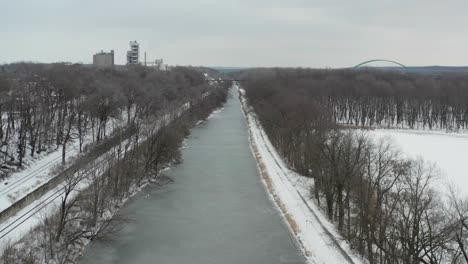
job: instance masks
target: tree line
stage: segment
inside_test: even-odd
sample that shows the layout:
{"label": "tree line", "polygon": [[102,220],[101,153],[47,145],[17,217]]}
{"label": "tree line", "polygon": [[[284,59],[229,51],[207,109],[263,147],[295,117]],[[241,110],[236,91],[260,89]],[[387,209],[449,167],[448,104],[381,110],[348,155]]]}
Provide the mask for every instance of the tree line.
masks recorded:
{"label": "tree line", "polygon": [[9,69],[0,73],[0,178],[4,178],[12,171],[25,166],[30,158],[62,147],[62,162],[65,163],[68,145],[72,141],[78,141],[80,153],[86,141],[99,142],[109,134],[108,129],[116,125],[111,123],[128,124],[138,122],[149,116],[171,108],[177,108],[182,104],[199,97],[212,89],[205,81],[202,73],[194,68],[176,67],[169,71],[158,71],[140,66],[117,69],[101,69],[80,65],[17,63],[4,68]]}
{"label": "tree line", "polygon": [[[365,132],[345,129],[339,123],[343,120],[337,116],[339,106],[347,116],[362,115],[369,109],[385,108],[388,113],[395,110],[396,116],[388,119],[392,126],[397,125],[399,118],[405,124],[411,124],[409,117],[416,111],[416,116],[440,116],[434,106],[435,102],[451,113],[466,111],[468,89],[461,85],[466,77],[434,77],[365,70],[256,69],[242,73],[248,102],[253,108],[270,140],[292,170],[313,179],[310,189],[311,196],[357,253],[366,258],[369,263],[402,263],[406,264],[427,263],[468,263],[466,248],[468,241],[468,201],[456,195],[455,191],[444,192],[434,184],[439,174],[434,166],[422,160],[404,158],[387,139],[376,140],[367,136]],[[358,120],[350,123],[356,125],[375,125],[367,114],[364,123]],[[417,105],[400,109],[392,103],[398,101]],[[465,120],[454,118],[455,122],[463,129]],[[403,89],[402,82],[415,84]],[[359,102],[360,107],[353,108],[351,102]],[[386,88],[379,87],[379,83],[386,83]],[[433,86],[423,86],[431,82]]]}
{"label": "tree line", "polygon": [[[125,217],[114,215],[122,204],[141,187],[149,183],[163,184],[171,180],[160,172],[170,164],[180,162],[182,158],[180,153],[181,145],[184,139],[198,120],[206,118],[214,109],[221,106],[226,101],[228,84],[222,84],[206,88],[208,92],[203,94],[193,93],[176,93],[175,101],[180,102],[178,109],[167,105],[158,111],[148,112],[146,117],[135,123],[134,132],[130,137],[115,144],[109,152],[68,175],[62,185],[63,192],[60,203],[55,213],[45,215],[42,223],[18,243],[6,244],[2,256],[3,263],[75,263],[77,259],[82,253],[83,247],[88,241],[105,238],[117,231],[122,221],[126,221]],[[185,95],[190,103],[189,108],[182,100]],[[84,189],[79,185],[86,185]]]}
{"label": "tree line", "polygon": [[[255,77],[251,75],[250,81],[255,83],[255,87],[268,87],[268,89],[286,89],[299,95],[306,95],[329,112],[335,122],[353,125],[367,126],[398,127],[424,129],[442,129],[455,130],[468,128],[468,75],[442,75],[438,76],[409,74],[395,72],[366,69],[358,70],[347,69],[331,70],[296,69],[257,69]],[[252,72],[246,72],[246,76]]]}

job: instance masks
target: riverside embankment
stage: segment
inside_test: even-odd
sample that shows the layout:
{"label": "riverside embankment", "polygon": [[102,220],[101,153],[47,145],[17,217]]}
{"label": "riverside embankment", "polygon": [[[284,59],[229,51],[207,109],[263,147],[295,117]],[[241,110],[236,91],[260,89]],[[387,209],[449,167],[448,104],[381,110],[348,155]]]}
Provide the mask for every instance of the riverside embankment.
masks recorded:
{"label": "riverside embankment", "polygon": [[257,164],[250,150],[248,138],[248,129],[237,98],[237,91],[233,88],[224,109],[194,129],[191,135],[185,142],[186,146],[183,151],[183,163],[166,172],[168,176],[174,179],[174,183],[161,187],[149,186],[140,193],[120,212],[132,216],[133,221],[124,225],[119,233],[109,241],[91,243],[80,263],[236,263],[304,263],[304,259],[297,247],[279,211],[275,208],[264,187],[257,169]]}

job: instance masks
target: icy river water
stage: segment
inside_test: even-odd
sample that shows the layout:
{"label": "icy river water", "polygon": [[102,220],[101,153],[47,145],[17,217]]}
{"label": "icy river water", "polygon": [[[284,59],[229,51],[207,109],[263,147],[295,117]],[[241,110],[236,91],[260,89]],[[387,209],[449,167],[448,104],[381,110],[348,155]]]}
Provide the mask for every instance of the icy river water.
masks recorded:
{"label": "icy river water", "polygon": [[269,198],[259,176],[254,158],[250,152],[247,127],[237,99],[237,93],[233,88],[224,109],[205,122],[194,128],[183,150],[183,163],[166,172],[175,182],[162,187],[149,186],[137,195],[122,209],[122,213],[129,216],[132,221],[123,225],[118,233],[111,240],[94,242],[89,245],[84,256],[81,260],[82,264],[99,263],[146,263],[180,264],[189,263],[212,264],[271,263],[306,263],[303,258],[280,215]]}

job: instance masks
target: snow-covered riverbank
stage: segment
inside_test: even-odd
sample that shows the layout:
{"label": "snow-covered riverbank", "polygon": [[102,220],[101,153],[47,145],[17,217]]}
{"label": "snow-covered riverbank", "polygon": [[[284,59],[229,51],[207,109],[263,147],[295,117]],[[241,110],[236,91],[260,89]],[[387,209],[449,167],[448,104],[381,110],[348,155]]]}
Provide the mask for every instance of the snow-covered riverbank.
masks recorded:
{"label": "snow-covered riverbank", "polygon": [[[29,204],[23,204],[17,205],[13,203],[17,200],[10,199],[9,192],[13,192],[17,189],[21,189],[20,198],[29,195],[42,185],[60,174],[63,170],[53,173],[54,166],[60,163],[60,156],[52,163],[44,163],[42,160],[38,162],[37,168],[34,167],[32,172],[28,176],[29,170],[25,170],[26,174],[23,178],[19,178],[13,188],[4,187],[5,191],[4,193],[0,187],[0,211],[7,209],[11,206],[21,207],[12,215],[7,219],[0,223],[0,246],[3,246],[5,242],[14,243],[18,241],[31,232],[31,230],[40,225],[46,216],[58,211],[58,208],[64,195],[64,184],[60,184],[52,188]],[[81,191],[86,189],[92,181],[92,175],[88,172],[97,170],[100,175],[105,169],[105,163],[114,158],[120,156],[123,152],[129,151],[136,146],[132,142],[136,140],[133,135],[124,140],[120,143],[121,148],[117,145],[102,154],[93,161],[86,164],[86,167],[74,173],[76,178],[78,174],[85,174],[89,176],[80,176],[81,179],[69,196],[74,198]],[[173,121],[190,109],[190,104],[186,103],[172,113],[170,112],[165,114],[159,119],[147,122],[149,127],[156,123],[158,128]],[[111,208],[105,218],[110,218],[126,200],[138,192],[149,182],[145,182],[137,186],[133,186],[129,192],[128,197],[124,199],[113,208]],[[70,157],[74,157],[79,155],[78,150],[73,148],[74,152],[70,153]],[[55,158],[53,154],[44,158],[45,161]],[[139,143],[146,139],[143,135],[137,138]],[[107,128],[111,132],[116,126]],[[47,177],[40,178],[43,172]],[[146,129],[143,124],[142,132]],[[43,182],[35,179],[44,179]],[[124,120],[123,125],[127,125]]]}
{"label": "snow-covered riverbank", "polygon": [[337,263],[361,263],[360,259],[352,253],[348,246],[336,231],[334,225],[328,221],[326,217],[309,197],[309,187],[311,183],[310,179],[299,175],[288,168],[276,151],[263,130],[254,112],[250,108],[244,96],[244,91],[239,89],[240,98],[249,129],[251,148],[257,160],[258,166],[264,182],[272,198],[284,217],[300,248],[306,257],[309,263],[325,263],[330,264]]}
{"label": "snow-covered riverbank", "polygon": [[[64,256],[71,261],[76,259],[82,254],[84,247],[94,236],[99,237],[101,229],[116,220],[113,217],[128,200],[150,183],[161,185],[172,181],[163,175],[140,178],[134,178],[127,189],[123,192],[121,197],[107,201],[102,213],[97,218],[94,226],[87,226],[80,223],[88,221],[89,213],[86,209],[87,204],[80,196],[91,188],[97,177],[101,177],[113,164],[104,164],[108,157],[118,157],[123,155],[122,151],[129,151],[135,148],[150,135],[157,133],[164,126],[168,127],[175,123],[174,129],[181,128],[180,124],[189,125],[196,125],[192,117],[201,118],[208,117],[215,109],[211,108],[204,110],[194,108],[194,116],[185,114],[191,111],[191,104],[187,103],[173,112],[168,113],[155,120],[150,120],[146,123],[141,125],[141,134],[135,138],[129,138],[122,142],[123,148],[116,147],[95,160],[96,167],[88,168],[82,174],[70,177],[70,182],[76,182],[76,185],[68,185],[72,188],[70,194],[65,194],[67,187],[59,186],[33,202],[31,206],[24,208],[17,214],[0,225],[0,241],[7,259],[15,259],[14,256],[19,254],[18,259],[28,255],[37,260],[51,257],[40,250],[46,246],[48,237],[42,235],[42,230],[49,228],[47,224],[54,220],[53,212],[59,212],[58,208],[61,204],[64,196],[67,196],[67,204],[73,207],[71,222],[66,225],[71,230],[77,229],[80,235],[73,243],[64,240],[62,249],[62,241],[54,242],[53,248],[49,249],[57,253],[57,257]],[[178,140],[183,140],[185,133],[178,133]],[[48,263],[62,263],[61,262],[53,261],[44,260]],[[114,185],[114,181],[110,181],[110,186]],[[165,163],[166,168],[172,164]],[[13,255],[5,252],[15,252]],[[86,192],[84,196],[89,198]],[[102,165],[100,160],[105,161]]]}

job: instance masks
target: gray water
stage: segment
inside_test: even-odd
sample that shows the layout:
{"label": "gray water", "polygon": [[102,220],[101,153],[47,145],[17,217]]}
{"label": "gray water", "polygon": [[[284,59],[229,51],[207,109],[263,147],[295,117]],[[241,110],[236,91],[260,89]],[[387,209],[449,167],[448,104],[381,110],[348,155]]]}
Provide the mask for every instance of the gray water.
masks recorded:
{"label": "gray water", "polygon": [[249,147],[247,127],[234,91],[232,91],[223,111],[195,128],[186,143],[187,147],[183,151],[183,163],[168,171],[167,175],[174,179],[174,183],[162,187],[150,186],[146,188],[122,209],[122,213],[130,216],[134,221],[124,224],[121,231],[109,241],[100,241],[91,243],[80,263],[155,263],[174,264],[197,263],[235,264],[248,263],[304,263],[304,259],[296,247],[284,222],[269,198],[260,179],[254,158],[251,153]]}

